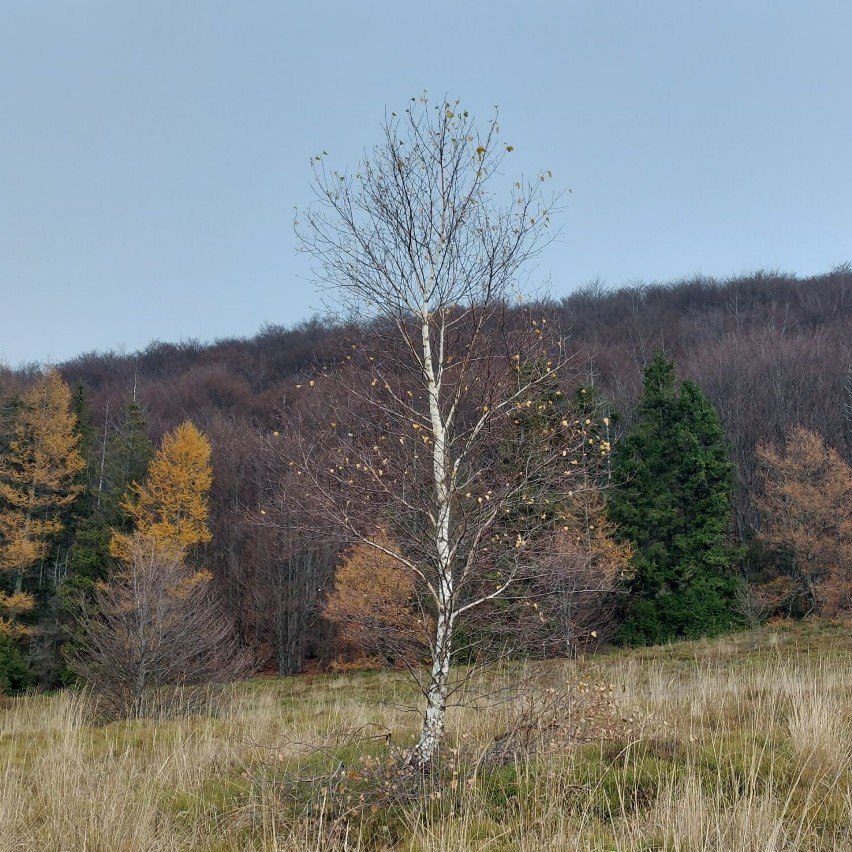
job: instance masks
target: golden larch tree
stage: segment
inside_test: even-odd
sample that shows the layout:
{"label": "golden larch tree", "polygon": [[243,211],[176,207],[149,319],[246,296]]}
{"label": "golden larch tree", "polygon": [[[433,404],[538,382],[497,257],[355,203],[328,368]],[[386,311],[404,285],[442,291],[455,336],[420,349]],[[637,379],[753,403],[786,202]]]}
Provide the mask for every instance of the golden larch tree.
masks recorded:
{"label": "golden larch tree", "polygon": [[[79,436],[75,430],[76,420],[71,408],[71,392],[55,369],[39,378],[24,398],[15,418],[14,433],[7,453],[0,457],[0,571],[15,572],[15,592],[11,595],[0,594],[0,607],[14,615],[32,608],[33,598],[22,589],[26,571],[44,557],[48,541],[62,529],[60,512],[75,499],[80,489],[75,479],[85,464],[79,449]],[[0,618],[0,631],[8,633],[21,632],[10,622]]]}
{"label": "golden larch tree", "polygon": [[378,531],[373,539],[373,546],[360,541],[345,553],[336,574],[335,585],[325,604],[323,615],[334,625],[345,655],[351,657],[358,663],[371,662],[381,665],[389,661],[417,662],[426,649],[425,615],[419,612],[414,597],[414,580],[387,551],[396,546],[384,531]]}
{"label": "golden larch tree", "polygon": [[185,689],[216,681],[233,679],[248,670],[248,661],[234,636],[232,620],[226,615],[214,590],[212,573],[194,568],[186,559],[189,549],[212,539],[208,524],[208,494],[212,484],[211,442],[188,420],[166,435],[149,465],[145,482],[132,484],[121,506],[135,524],[132,534],[114,532],[110,550],[122,563],[110,582],[98,584],[93,612],[82,606],[78,608],[75,635],[76,645],[68,656],[71,666],[118,714],[137,716],[173,713],[189,707],[204,693]]}
{"label": "golden larch tree", "polygon": [[150,463],[145,483],[133,483],[121,506],[135,524],[134,536],[116,532],[111,543],[111,552],[118,558],[128,562],[133,549],[131,542],[134,537],[147,540],[163,554],[173,558],[182,559],[190,547],[209,541],[212,537],[208,525],[208,494],[212,484],[211,447],[209,440],[190,422],[186,421],[164,437],[160,448]]}
{"label": "golden larch tree", "polygon": [[792,596],[807,600],[808,610],[830,615],[852,607],[852,470],[834,449],[826,445],[820,436],[798,425],[789,431],[782,451],[767,445],[757,447],[757,454],[764,467],[764,489],[757,503],[763,519],[760,539],[788,556],[787,572]]}

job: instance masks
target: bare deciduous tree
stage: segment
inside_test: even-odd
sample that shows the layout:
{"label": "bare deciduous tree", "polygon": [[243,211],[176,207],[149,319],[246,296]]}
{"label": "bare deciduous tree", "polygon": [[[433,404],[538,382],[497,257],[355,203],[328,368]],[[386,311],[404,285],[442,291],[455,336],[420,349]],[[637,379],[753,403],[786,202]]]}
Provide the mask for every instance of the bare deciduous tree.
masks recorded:
{"label": "bare deciduous tree", "polygon": [[263,524],[254,526],[251,556],[255,562],[257,575],[250,593],[255,613],[255,623],[263,644],[268,643],[279,675],[291,675],[302,671],[306,656],[317,652],[318,638],[317,624],[320,614],[322,593],[334,571],[337,553],[334,543],[322,539],[300,535],[293,521],[277,507],[263,516]]}
{"label": "bare deciduous tree", "polygon": [[[318,261],[317,278],[352,315],[370,324],[334,378],[319,377],[300,388],[304,395],[334,382],[327,406],[305,406],[292,443],[300,448],[293,460],[305,485],[304,523],[313,511],[333,520],[348,536],[390,556],[412,576],[432,619],[429,673],[421,685],[426,701],[420,739],[408,758],[412,766],[427,766],[437,755],[444,728],[455,636],[469,612],[530,580],[542,564],[540,549],[552,536],[559,514],[524,512],[524,506],[545,506],[559,490],[569,491],[578,476],[571,451],[582,438],[569,419],[543,429],[542,438],[507,464],[500,455],[519,407],[537,405],[536,387],[557,375],[565,365],[558,335],[551,345],[546,317],[509,317],[507,307],[525,267],[549,240],[549,204],[541,197],[547,174],[513,184],[507,207],[497,205],[490,189],[512,147],[500,141],[496,116],[481,131],[457,103],[430,104],[425,97],[383,123],[384,139],[351,175],[327,170],[323,158],[314,158],[316,202],[296,225],[304,247]],[[546,366],[533,372],[521,368],[532,361]],[[383,524],[390,538],[375,534]]]}
{"label": "bare deciduous tree", "polygon": [[232,622],[225,616],[213,591],[209,572],[191,570],[176,554],[158,549],[152,540],[136,536],[130,542],[128,557],[121,573],[109,584],[99,586],[91,603],[81,603],[68,659],[72,669],[99,694],[109,711],[121,716],[160,716],[191,708],[208,683],[232,681],[249,672],[249,659],[236,644]]}

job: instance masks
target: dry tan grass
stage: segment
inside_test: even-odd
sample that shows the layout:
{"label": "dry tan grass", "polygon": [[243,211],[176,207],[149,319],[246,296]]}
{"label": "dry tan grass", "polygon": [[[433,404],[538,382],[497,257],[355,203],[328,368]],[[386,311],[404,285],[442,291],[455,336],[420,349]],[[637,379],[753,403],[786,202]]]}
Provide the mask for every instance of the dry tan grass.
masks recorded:
{"label": "dry tan grass", "polygon": [[[89,698],[70,692],[5,701],[0,708],[0,852],[7,850],[216,850],[357,850],[397,848],[421,852],[444,850],[843,850],[852,848],[852,640],[831,625],[785,625],[722,640],[615,654],[588,665],[552,662],[487,673],[467,684],[468,698],[480,697],[479,708],[457,707],[450,711],[446,773],[395,799],[383,793],[384,761],[413,738],[419,722],[408,681],[397,672],[251,682],[238,688],[226,704],[207,715],[166,721],[97,725]],[[532,759],[512,754],[503,765],[483,765],[480,760],[496,737],[529,716],[529,707],[544,707],[556,683],[612,683],[620,728],[600,743],[539,749]],[[536,688],[544,695],[543,703],[529,702]],[[340,803],[348,796],[353,801],[347,817]]]}

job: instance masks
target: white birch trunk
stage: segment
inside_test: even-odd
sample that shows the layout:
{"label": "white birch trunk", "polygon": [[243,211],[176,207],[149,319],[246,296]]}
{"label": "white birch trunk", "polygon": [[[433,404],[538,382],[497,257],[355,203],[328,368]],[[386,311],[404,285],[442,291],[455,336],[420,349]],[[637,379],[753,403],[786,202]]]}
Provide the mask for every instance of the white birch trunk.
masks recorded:
{"label": "white birch trunk", "polygon": [[426,697],[426,706],[420,738],[409,758],[410,765],[425,767],[437,756],[444,730],[452,646],[454,585],[450,551],[451,490],[448,480],[449,469],[446,425],[440,408],[441,374],[435,370],[430,336],[428,307],[424,304],[421,308],[421,327],[424,377],[427,385],[433,441],[433,480],[436,509],[435,540],[438,581],[436,590],[438,594],[438,608],[435,637],[432,649],[432,665]]}
{"label": "white birch trunk", "polygon": [[434,652],[430,680],[426,698],[426,705],[420,737],[409,758],[409,765],[425,768],[437,757],[444,731],[446,707],[447,703],[452,642],[452,621],[444,611],[438,615]]}

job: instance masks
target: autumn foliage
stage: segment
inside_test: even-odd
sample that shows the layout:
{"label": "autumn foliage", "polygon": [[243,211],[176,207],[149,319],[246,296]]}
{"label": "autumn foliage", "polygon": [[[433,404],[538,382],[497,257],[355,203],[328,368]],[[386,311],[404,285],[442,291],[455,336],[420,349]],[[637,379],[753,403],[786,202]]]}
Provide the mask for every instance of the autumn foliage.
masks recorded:
{"label": "autumn foliage", "polygon": [[0,570],[16,574],[13,594],[0,594],[0,607],[14,617],[12,621],[0,618],[0,632],[12,635],[21,633],[24,629],[14,621],[15,616],[33,609],[33,598],[23,587],[26,571],[44,557],[48,543],[62,528],[60,513],[74,501],[80,489],[74,478],[86,466],[79,451],[79,437],[75,431],[76,420],[71,410],[71,392],[55,370],[39,378],[22,400],[16,415],[8,452],[0,456]]}
{"label": "autumn foliage", "polygon": [[[127,497],[120,505],[135,523],[135,536],[153,541],[164,555],[182,559],[190,547],[209,541],[212,537],[208,525],[208,493],[212,484],[211,449],[208,439],[190,422],[186,421],[164,437],[161,447],[151,462],[145,482],[133,484]],[[114,556],[125,561],[131,556],[131,536],[118,532],[113,535],[111,549]]]}
{"label": "autumn foliage", "polygon": [[778,551],[781,557],[781,568],[789,598],[804,600],[806,611],[833,615],[852,608],[852,468],[843,461],[837,451],[827,445],[819,435],[799,425],[790,430],[782,450],[763,443],[756,452],[763,465],[764,488],[758,504],[763,520],[759,538]]}
{"label": "autumn foliage", "polygon": [[578,496],[574,509],[556,538],[553,558],[556,564],[552,574],[552,594],[546,598],[550,617],[559,626],[551,635],[559,643],[552,652],[573,655],[587,645],[610,640],[617,625],[616,610],[620,590],[632,572],[631,561],[634,550],[630,543],[617,541],[615,524],[608,518],[602,492],[594,488]]}
{"label": "autumn foliage", "polygon": [[208,493],[212,483],[209,442],[194,425],[186,421],[166,437],[150,464],[145,483],[135,483],[121,506],[134,522],[133,534],[113,533],[111,552],[122,562],[111,582],[97,584],[92,607],[83,602],[77,607],[77,625],[69,662],[76,673],[97,690],[111,712],[124,716],[159,715],[185,711],[205,694],[195,689],[207,683],[234,679],[249,670],[249,663],[235,638],[232,621],[224,614],[210,570],[198,570],[186,561],[190,547],[211,540],[208,524]]}
{"label": "autumn foliage", "polygon": [[373,545],[360,541],[346,553],[337,571],[334,588],[325,605],[323,615],[334,627],[341,646],[341,661],[360,665],[383,665],[396,662],[418,662],[426,649],[426,633],[423,625],[429,619],[418,608],[414,599],[415,588],[413,576],[394,557],[382,551],[395,548],[386,533],[379,531],[373,539]]}
{"label": "autumn foliage", "polygon": [[[137,518],[121,518],[121,501],[142,505],[131,481],[144,484],[153,449],[187,417],[212,441],[214,480],[209,499],[211,542],[199,549],[242,639],[263,663],[274,657],[282,674],[342,653],[339,630],[321,615],[342,540],[325,520],[300,533],[294,528],[310,514],[304,472],[288,465],[282,451],[268,464],[268,447],[295,433],[323,450],[314,469],[328,481],[337,448],[354,463],[355,471],[338,471],[341,487],[351,479],[361,492],[351,505],[368,534],[380,523],[400,542],[411,515],[395,507],[384,516],[378,507],[389,477],[403,483],[406,500],[426,492],[431,474],[427,425],[372,418],[373,402],[383,402],[387,386],[420,404],[415,374],[390,367],[382,355],[395,354],[388,323],[313,320],[289,328],[269,324],[252,338],[180,343],[156,342],[138,352],[86,353],[60,366],[62,378],[73,390],[71,408],[44,401],[55,412],[35,426],[33,402],[48,386],[61,390],[57,374],[0,366],[0,482],[16,494],[0,495],[0,581],[6,627],[19,636],[33,629],[38,635],[24,646],[39,686],[54,687],[61,679],[59,646],[65,643],[63,601],[101,580],[114,580],[122,567],[108,552],[113,529],[130,536]],[[809,514],[826,501],[820,534],[809,533],[814,550],[792,548],[804,536],[789,517],[795,497],[784,503],[770,491],[781,487],[755,448],[765,447],[787,463],[790,425],[801,424],[852,465],[852,381],[849,374],[852,270],[847,264],[821,276],[802,278],[770,271],[718,280],[700,277],[655,286],[638,284],[614,290],[591,284],[554,303],[508,303],[499,328],[518,333],[537,318],[565,332],[560,344],[579,372],[560,382],[567,395],[581,382],[597,391],[612,421],[611,435],[595,430],[617,450],[637,416],[643,369],[659,344],[676,361],[679,376],[694,381],[719,414],[734,467],[733,546],[747,549],[747,565],[730,565],[748,574],[753,615],[844,612],[843,535],[837,534],[850,501],[830,496],[845,474],[831,473],[818,495],[802,501]],[[539,655],[548,635],[565,651],[564,635],[606,634],[613,599],[630,605],[630,592],[591,594],[582,590],[606,584],[607,572],[583,578],[590,561],[582,528],[559,533],[526,561],[521,582],[540,567],[543,582],[567,591],[560,604],[533,597],[515,622],[493,619],[494,608],[485,607],[473,627],[495,626],[514,648],[519,633]],[[37,485],[33,496],[24,484],[30,438],[49,424],[70,449],[52,453],[59,489]],[[499,444],[488,439],[501,464],[525,464],[536,422],[515,410]],[[500,480],[463,491],[454,509],[460,522],[475,522],[499,495]],[[449,388],[498,388],[507,374],[484,368],[461,384],[455,377],[463,363],[455,357],[445,373]],[[512,509],[499,527],[501,536],[550,496],[531,492],[534,503]],[[539,415],[537,395],[550,407],[550,388],[523,397],[527,413]],[[73,475],[76,428],[88,466]],[[618,501],[619,484],[605,477],[606,502]],[[804,489],[792,469],[782,477],[787,488]],[[491,354],[499,337],[491,320],[486,332]],[[494,560],[481,575],[486,585],[499,569]],[[662,450],[677,460],[683,454],[669,441]],[[454,322],[456,336],[446,339],[457,348],[464,328]],[[364,343],[376,330],[385,346]],[[562,416],[555,387],[552,411]],[[744,601],[734,596],[730,610],[737,612]],[[551,556],[556,564],[544,566],[538,560]],[[641,529],[661,530],[656,520]]]}

